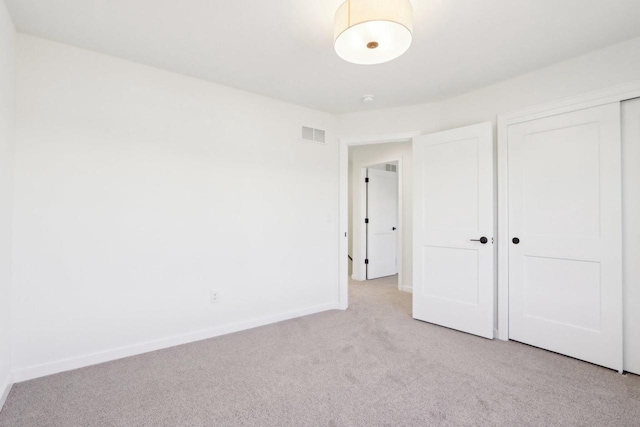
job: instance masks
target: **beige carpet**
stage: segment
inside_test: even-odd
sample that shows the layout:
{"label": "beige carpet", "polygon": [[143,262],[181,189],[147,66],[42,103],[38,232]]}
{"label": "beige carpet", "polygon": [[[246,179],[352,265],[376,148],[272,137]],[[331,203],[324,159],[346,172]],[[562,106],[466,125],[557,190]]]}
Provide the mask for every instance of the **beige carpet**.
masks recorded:
{"label": "beige carpet", "polygon": [[350,285],[351,309],[323,313],[239,333],[26,382],[15,385],[0,416],[0,426],[380,426],[640,426],[640,378],[632,375],[620,376],[616,372],[517,343],[488,340],[410,319],[411,294],[398,292],[392,278]]}

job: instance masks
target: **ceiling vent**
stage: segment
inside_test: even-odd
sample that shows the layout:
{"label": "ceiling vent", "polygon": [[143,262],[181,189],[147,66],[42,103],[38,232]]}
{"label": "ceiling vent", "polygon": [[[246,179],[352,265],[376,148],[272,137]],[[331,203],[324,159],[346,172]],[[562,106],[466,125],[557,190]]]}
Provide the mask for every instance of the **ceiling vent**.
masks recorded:
{"label": "ceiling vent", "polygon": [[302,126],[302,140],[319,143],[325,144],[325,131],[304,126]]}

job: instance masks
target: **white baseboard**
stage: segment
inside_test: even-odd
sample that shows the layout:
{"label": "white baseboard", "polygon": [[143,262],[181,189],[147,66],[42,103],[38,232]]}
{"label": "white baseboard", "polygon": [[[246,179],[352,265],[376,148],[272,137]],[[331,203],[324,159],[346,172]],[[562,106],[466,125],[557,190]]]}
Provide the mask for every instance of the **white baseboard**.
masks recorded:
{"label": "white baseboard", "polygon": [[1,412],[13,385],[12,380],[10,376],[6,378],[6,379],[0,386],[0,390],[2,393],[0,396],[0,410]]}
{"label": "white baseboard", "polygon": [[412,293],[412,286],[402,286],[400,290],[405,292]]}
{"label": "white baseboard", "polygon": [[339,303],[335,302],[291,311],[256,319],[235,323],[214,328],[152,341],[72,358],[65,359],[43,364],[17,369],[12,372],[12,379],[15,383],[98,364],[180,345],[203,340],[295,318],[330,310],[339,309]]}

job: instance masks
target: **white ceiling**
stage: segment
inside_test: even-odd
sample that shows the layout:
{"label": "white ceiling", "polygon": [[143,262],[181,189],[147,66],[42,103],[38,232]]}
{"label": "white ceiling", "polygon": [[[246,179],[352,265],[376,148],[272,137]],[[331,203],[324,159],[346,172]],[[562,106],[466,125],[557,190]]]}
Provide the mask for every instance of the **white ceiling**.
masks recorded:
{"label": "white ceiling", "polygon": [[[340,0],[5,0],[18,30],[22,32],[246,90],[297,104],[335,113],[429,102],[458,94],[512,77],[612,44],[640,36],[640,0],[413,0],[415,10],[414,43],[405,55],[390,63],[372,66],[353,65],[339,59],[333,49],[333,16]],[[363,94],[376,94],[374,106],[360,104]]]}

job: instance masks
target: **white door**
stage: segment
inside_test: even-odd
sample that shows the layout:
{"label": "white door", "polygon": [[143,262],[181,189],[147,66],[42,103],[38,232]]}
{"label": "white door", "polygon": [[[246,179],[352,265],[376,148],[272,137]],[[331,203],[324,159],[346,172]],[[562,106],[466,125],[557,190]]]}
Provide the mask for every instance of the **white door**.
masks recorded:
{"label": "white door", "polygon": [[414,318],[489,338],[494,338],[494,207],[493,128],[491,122],[476,125],[415,138],[413,143],[414,169],[414,258],[413,313]]}
{"label": "white door", "polygon": [[509,238],[509,338],[618,370],[622,369],[622,286],[620,105],[615,103],[528,121],[508,127]]}
{"label": "white door", "polygon": [[398,274],[396,255],[397,243],[398,205],[398,173],[384,170],[368,168],[367,197],[367,270],[367,279],[373,279]]}
{"label": "white door", "polygon": [[624,289],[624,311],[625,315],[624,330],[624,370],[640,375],[640,230],[640,98],[622,102],[623,150],[623,214]]}

